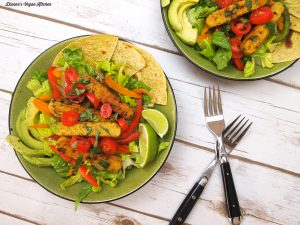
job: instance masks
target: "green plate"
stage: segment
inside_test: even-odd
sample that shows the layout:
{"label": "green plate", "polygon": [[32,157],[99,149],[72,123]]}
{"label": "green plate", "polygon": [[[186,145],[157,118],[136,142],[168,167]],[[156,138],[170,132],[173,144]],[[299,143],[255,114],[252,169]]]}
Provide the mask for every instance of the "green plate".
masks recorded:
{"label": "green plate", "polygon": [[[105,185],[100,193],[92,193],[83,201],[90,203],[97,203],[115,200],[130,194],[139,189],[154,177],[166,160],[171,150],[175,137],[177,122],[177,115],[175,98],[169,81],[167,82],[168,96],[168,104],[165,106],[156,106],[156,108],[163,112],[169,120],[169,130],[165,138],[172,143],[171,144],[168,149],[161,152],[154,161],[144,168],[140,169],[134,168],[126,172],[126,178],[120,181],[116,188],[111,188]],[[30,80],[34,71],[39,68],[44,69],[48,69],[57,53],[65,46],[79,37],[75,37],[61,42],[51,47],[45,51],[34,60],[25,71],[21,77],[15,89],[11,102],[9,116],[9,121],[10,133],[16,135],[15,128],[15,122],[17,117],[20,112],[26,105],[28,100],[32,95],[30,91],[26,88],[26,83]],[[83,186],[82,182],[72,186],[66,191],[60,190],[60,183],[62,183],[64,179],[59,176],[53,168],[38,168],[25,161],[22,156],[16,153],[17,157],[24,168],[34,180],[47,190],[56,195],[69,200],[74,200]]]}
{"label": "green plate", "polygon": [[228,65],[228,67],[222,70],[217,70],[216,66],[213,62],[202,56],[191,46],[187,45],[180,40],[171,27],[167,16],[168,6],[161,9],[163,21],[164,21],[165,27],[170,37],[174,44],[181,53],[191,62],[195,65],[213,75],[224,78],[228,79],[237,80],[255,80],[264,78],[272,76],[279,73],[283,71],[289,67],[297,61],[297,60],[292,61],[283,63],[279,63],[275,64],[273,68],[263,68],[257,65],[255,69],[256,70],[254,75],[250,77],[244,77],[243,72],[236,69],[234,65]]}

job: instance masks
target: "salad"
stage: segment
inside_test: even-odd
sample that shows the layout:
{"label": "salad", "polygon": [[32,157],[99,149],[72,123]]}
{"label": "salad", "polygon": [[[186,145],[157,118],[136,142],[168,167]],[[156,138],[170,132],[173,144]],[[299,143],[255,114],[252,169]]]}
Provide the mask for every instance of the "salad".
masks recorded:
{"label": "salad", "polygon": [[290,14],[290,10],[294,13],[293,7],[297,7],[292,5],[293,0],[278,0],[176,0],[170,1],[162,1],[164,7],[168,5],[168,19],[171,26],[179,38],[185,43],[194,47],[200,56],[204,57],[213,62],[216,66],[218,70],[223,70],[230,64],[234,64],[237,69],[243,71],[244,77],[249,77],[254,74],[256,65],[268,68],[272,68],[275,63],[285,62],[294,60],[300,57],[300,53],[298,48],[299,44],[300,30],[296,23],[299,19]]}
{"label": "salad", "polygon": [[[16,122],[16,135],[12,134],[7,136],[7,140],[24,159],[33,165],[40,167],[52,167],[58,175],[65,179],[60,185],[61,189],[66,191],[71,186],[83,181],[85,185],[79,192],[75,202],[75,210],[79,203],[91,193],[98,192],[105,186],[116,187],[121,180],[126,179],[126,171],[132,168],[145,168],[156,158],[159,153],[170,145],[170,140],[166,140],[165,136],[168,132],[168,120],[164,114],[155,108],[156,104],[167,105],[167,95],[166,78],[159,65],[150,54],[131,44],[119,40],[115,36],[105,35],[96,35],[79,39],[66,46],[56,57],[51,67],[46,70],[40,69],[36,70],[27,84],[27,88],[33,93],[27,102],[27,106],[19,113]],[[148,75],[155,73],[155,81]],[[159,89],[160,93],[154,92]]]}

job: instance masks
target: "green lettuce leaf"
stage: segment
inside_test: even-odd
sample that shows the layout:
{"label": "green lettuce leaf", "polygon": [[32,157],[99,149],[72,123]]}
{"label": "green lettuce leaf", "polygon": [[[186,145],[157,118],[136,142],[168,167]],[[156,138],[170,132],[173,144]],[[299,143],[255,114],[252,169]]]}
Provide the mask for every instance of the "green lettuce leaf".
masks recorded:
{"label": "green lettuce leaf", "polygon": [[66,188],[71,186],[82,181],[82,175],[81,177],[80,173],[76,173],[75,175],[71,176],[62,183],[61,182],[60,186],[62,190],[66,190]]}
{"label": "green lettuce leaf", "polygon": [[168,141],[162,140],[159,145],[158,149],[158,153],[162,151],[163,150],[167,149],[168,146],[169,148],[170,142]]}
{"label": "green lettuce leaf", "polygon": [[232,54],[231,49],[230,50],[222,48],[219,48],[216,53],[216,54],[212,60],[214,61],[217,66],[218,71],[219,70],[223,70],[222,69],[226,68],[231,58]]}
{"label": "green lettuce leaf", "polygon": [[86,183],[86,185],[82,188],[77,196],[75,201],[74,206],[75,211],[76,211],[80,202],[84,199],[91,193],[93,192],[92,187],[92,185],[88,183]]}
{"label": "green lettuce leaf", "polygon": [[130,90],[139,89],[139,88],[146,89],[148,91],[152,90],[151,89],[151,87],[150,87],[143,82],[132,77],[131,76],[128,80],[128,81],[125,87]]}
{"label": "green lettuce leaf", "polygon": [[34,71],[32,78],[34,80],[36,80],[42,83],[43,82],[48,79],[47,73],[48,72],[42,69],[38,69]]}
{"label": "green lettuce leaf", "polygon": [[[69,163],[65,162],[61,157],[55,154],[52,159],[52,163],[51,163],[56,172],[62,177],[67,177],[68,173],[70,169],[70,167]],[[63,189],[65,189],[65,183],[62,188]]]}
{"label": "green lettuce leaf", "polygon": [[253,75],[255,72],[255,62],[253,56],[251,61],[247,61],[244,68],[244,75],[245,77],[249,77]]}
{"label": "green lettuce leaf", "polygon": [[231,50],[231,46],[226,36],[225,36],[224,32],[216,31],[215,31],[212,36],[212,43],[215,44],[215,45],[228,50]]}
{"label": "green lettuce leaf", "polygon": [[198,45],[200,49],[201,49],[200,54],[204,56],[210,60],[212,60],[214,57],[216,53],[215,50],[214,45],[212,43],[211,39],[204,39],[199,43],[197,42]]}

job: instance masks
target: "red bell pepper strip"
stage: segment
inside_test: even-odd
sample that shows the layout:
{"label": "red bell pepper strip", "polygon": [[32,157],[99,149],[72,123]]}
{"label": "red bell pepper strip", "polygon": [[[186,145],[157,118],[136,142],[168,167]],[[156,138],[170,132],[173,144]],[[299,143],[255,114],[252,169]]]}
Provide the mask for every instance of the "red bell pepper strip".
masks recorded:
{"label": "red bell pepper strip", "polygon": [[52,97],[55,99],[59,99],[61,98],[61,94],[58,88],[56,78],[54,74],[54,70],[57,68],[53,66],[48,69],[48,78],[50,85],[52,89]]}
{"label": "red bell pepper strip", "polygon": [[133,120],[132,121],[127,130],[121,134],[120,139],[124,139],[129,137],[130,133],[131,135],[132,133],[138,124],[140,119],[142,115],[143,106],[142,101],[142,99],[136,99],[136,109]]}
{"label": "red bell pepper strip", "polygon": [[87,168],[85,166],[81,165],[82,166],[79,166],[78,170],[81,176],[89,183],[95,187],[98,187],[98,183],[97,182],[89,172],[88,174]]}
{"label": "red bell pepper strip", "polygon": [[117,121],[119,125],[120,126],[122,131],[125,132],[129,127],[126,121],[122,116],[121,118],[117,119]]}
{"label": "red bell pepper strip", "polygon": [[76,160],[66,155],[58,150],[55,146],[51,145],[49,145],[50,148],[61,157],[64,161],[69,163],[73,166],[75,166],[76,162]]}
{"label": "red bell pepper strip", "polygon": [[140,135],[140,132],[135,132],[131,134],[126,138],[117,140],[118,144],[122,144],[121,145],[125,144],[129,144],[130,142],[138,140]]}
{"label": "red bell pepper strip", "polygon": [[117,152],[121,154],[121,153],[125,153],[126,154],[130,153],[130,152],[129,148],[125,145],[119,145],[117,151]]}

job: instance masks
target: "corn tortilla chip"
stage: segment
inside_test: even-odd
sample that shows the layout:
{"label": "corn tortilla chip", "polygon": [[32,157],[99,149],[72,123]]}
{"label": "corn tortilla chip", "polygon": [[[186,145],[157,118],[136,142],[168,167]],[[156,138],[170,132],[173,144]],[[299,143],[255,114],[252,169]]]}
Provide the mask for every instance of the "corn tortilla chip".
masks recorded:
{"label": "corn tortilla chip", "polygon": [[278,63],[291,61],[296,59],[300,58],[300,32],[290,31],[290,37],[287,38],[286,41],[278,45],[272,53],[271,52],[272,56],[273,63]]}
{"label": "corn tortilla chip", "polygon": [[289,13],[296,17],[300,18],[300,1],[298,0],[285,0],[286,6],[288,9]]}
{"label": "corn tortilla chip", "polygon": [[112,61],[117,64],[120,65],[125,65],[124,70],[125,74],[131,76],[133,75],[140,70],[145,67],[146,64],[144,59],[140,53],[135,49],[133,45],[127,42],[122,41],[118,41],[118,43],[114,53],[112,57]]}
{"label": "corn tortilla chip", "polygon": [[156,103],[157,104],[166,105],[167,103],[167,83],[165,75],[160,65],[151,54],[135,46],[135,47],[141,54],[145,59],[146,63],[145,67],[135,74],[138,80],[140,80],[152,88],[149,94],[152,98],[152,102]]}
{"label": "corn tortilla chip", "polygon": [[291,23],[290,29],[292,29],[292,30],[300,32],[300,18],[296,17],[292,15],[290,15]]}
{"label": "corn tortilla chip", "polygon": [[[85,62],[90,65],[94,66],[100,61],[110,61],[117,45],[118,39],[118,37],[110,35],[104,34],[99,34],[81,38],[71,43],[64,48],[81,48],[83,53],[84,61]],[[53,65],[59,66],[59,65],[63,58],[63,50],[61,50],[58,54],[54,60]]]}

